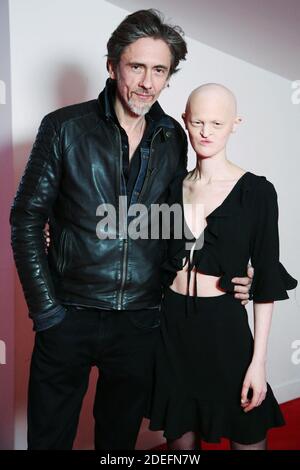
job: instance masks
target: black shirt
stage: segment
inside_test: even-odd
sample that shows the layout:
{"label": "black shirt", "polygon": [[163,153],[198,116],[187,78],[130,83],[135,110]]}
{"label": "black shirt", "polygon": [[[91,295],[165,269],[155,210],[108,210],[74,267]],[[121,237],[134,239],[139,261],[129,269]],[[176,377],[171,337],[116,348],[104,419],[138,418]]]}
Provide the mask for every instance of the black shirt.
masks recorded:
{"label": "black shirt", "polygon": [[[182,216],[182,226],[185,231],[183,237],[175,239],[174,230],[172,239],[168,242],[168,257],[163,266],[164,285],[171,285],[178,271],[183,268],[183,259],[187,259],[189,271],[194,268],[208,275],[220,276],[219,285],[222,290],[229,292],[234,292],[234,284],[230,281],[234,277],[242,277],[247,276],[247,266],[250,259],[254,270],[254,276],[251,288],[251,295],[255,302],[266,302],[287,299],[288,295],[286,291],[297,287],[297,281],[286,270],[279,260],[278,210],[277,195],[274,185],[263,176],[259,176],[247,171],[238,181],[223,202],[206,217],[207,225],[202,233],[197,241],[192,237]],[[177,203],[181,205],[183,215],[182,182],[173,185],[169,203]],[[196,242],[203,236],[203,246],[195,250],[191,262],[190,257],[191,240]]]}
{"label": "black shirt", "polygon": [[110,80],[108,83],[109,111],[115,123],[118,127],[121,135],[122,153],[122,166],[124,179],[126,184],[128,201],[130,201],[135,184],[140,171],[141,159],[140,151],[141,147],[146,148],[150,148],[151,140],[156,127],[156,124],[148,112],[145,117],[146,121],[146,127],[140,143],[132,156],[131,161],[129,161],[129,143],[126,131],[121,127],[114,108],[114,102],[116,90],[116,85],[114,81]]}

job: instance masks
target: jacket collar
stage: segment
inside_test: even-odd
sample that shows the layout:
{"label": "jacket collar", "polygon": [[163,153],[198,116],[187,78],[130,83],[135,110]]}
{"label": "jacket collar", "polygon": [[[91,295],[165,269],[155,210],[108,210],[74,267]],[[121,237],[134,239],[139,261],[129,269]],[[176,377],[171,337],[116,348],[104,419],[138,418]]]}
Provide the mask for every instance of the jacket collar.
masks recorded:
{"label": "jacket collar", "polygon": [[[115,80],[108,78],[106,82],[106,86],[98,96],[98,102],[100,110],[100,114],[107,120],[111,119],[116,121],[117,119],[113,105],[114,98],[116,90],[116,84]],[[156,123],[155,128],[160,127],[171,128],[175,128],[171,118],[166,114],[161,107],[157,101],[152,106],[150,110],[146,115],[146,120],[151,120]]]}

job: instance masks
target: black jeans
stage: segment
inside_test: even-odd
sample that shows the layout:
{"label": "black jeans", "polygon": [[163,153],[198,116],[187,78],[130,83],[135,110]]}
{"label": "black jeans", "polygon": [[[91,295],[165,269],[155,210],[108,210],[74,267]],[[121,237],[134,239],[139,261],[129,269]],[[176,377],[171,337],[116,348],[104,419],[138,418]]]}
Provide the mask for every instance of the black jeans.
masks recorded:
{"label": "black jeans", "polygon": [[44,331],[36,333],[35,344],[32,357],[30,374],[28,408],[28,449],[71,449],[75,438],[82,401],[87,389],[91,367],[95,365],[100,369],[94,406],[95,430],[95,449],[100,450],[134,449],[141,421],[145,413],[149,397],[155,346],[159,335],[160,309],[152,309],[133,311],[109,311],[85,308],[68,307],[66,316],[62,322]]}

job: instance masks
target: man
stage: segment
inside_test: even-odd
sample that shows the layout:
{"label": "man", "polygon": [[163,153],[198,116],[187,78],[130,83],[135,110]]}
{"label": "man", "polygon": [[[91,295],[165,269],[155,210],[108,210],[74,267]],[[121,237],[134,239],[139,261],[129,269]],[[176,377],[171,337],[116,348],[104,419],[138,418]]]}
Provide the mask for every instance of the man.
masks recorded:
{"label": "man", "polygon": [[[86,391],[91,367],[96,364],[100,372],[94,407],[96,449],[133,449],[145,409],[153,354],[159,330],[159,308],[161,293],[159,269],[164,253],[162,241],[155,239],[133,239],[124,236],[120,226],[116,227],[116,237],[98,237],[96,231],[98,206],[108,204],[118,209],[118,196],[127,196],[129,207],[140,202],[148,208],[154,203],[158,204],[167,201],[169,184],[186,173],[187,142],[184,131],[176,121],[165,114],[156,101],[187,51],[180,29],[165,24],[158,13],[152,10],[141,10],[128,16],[113,33],[108,42],[107,66],[110,78],[98,99],[61,109],[47,115],[43,120],[11,212],[12,243],[17,267],[36,334],[30,374],[28,416],[28,449],[71,449],[76,432],[82,401]],[[47,256],[44,249],[43,228],[49,220],[51,242]],[[248,287],[239,286],[243,297],[248,298]]]}

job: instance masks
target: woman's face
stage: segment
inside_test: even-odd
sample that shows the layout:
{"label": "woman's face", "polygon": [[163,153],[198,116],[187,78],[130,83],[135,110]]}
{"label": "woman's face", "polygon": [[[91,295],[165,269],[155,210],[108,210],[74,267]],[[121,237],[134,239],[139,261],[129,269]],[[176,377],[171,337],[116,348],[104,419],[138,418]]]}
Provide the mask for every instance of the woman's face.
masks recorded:
{"label": "woman's face", "polygon": [[224,152],[229,138],[232,132],[234,132],[236,123],[241,119],[236,117],[235,104],[227,93],[217,89],[218,90],[206,90],[192,96],[188,104],[186,113],[183,116],[186,128],[188,132],[190,141],[197,155],[203,158],[209,158]]}

